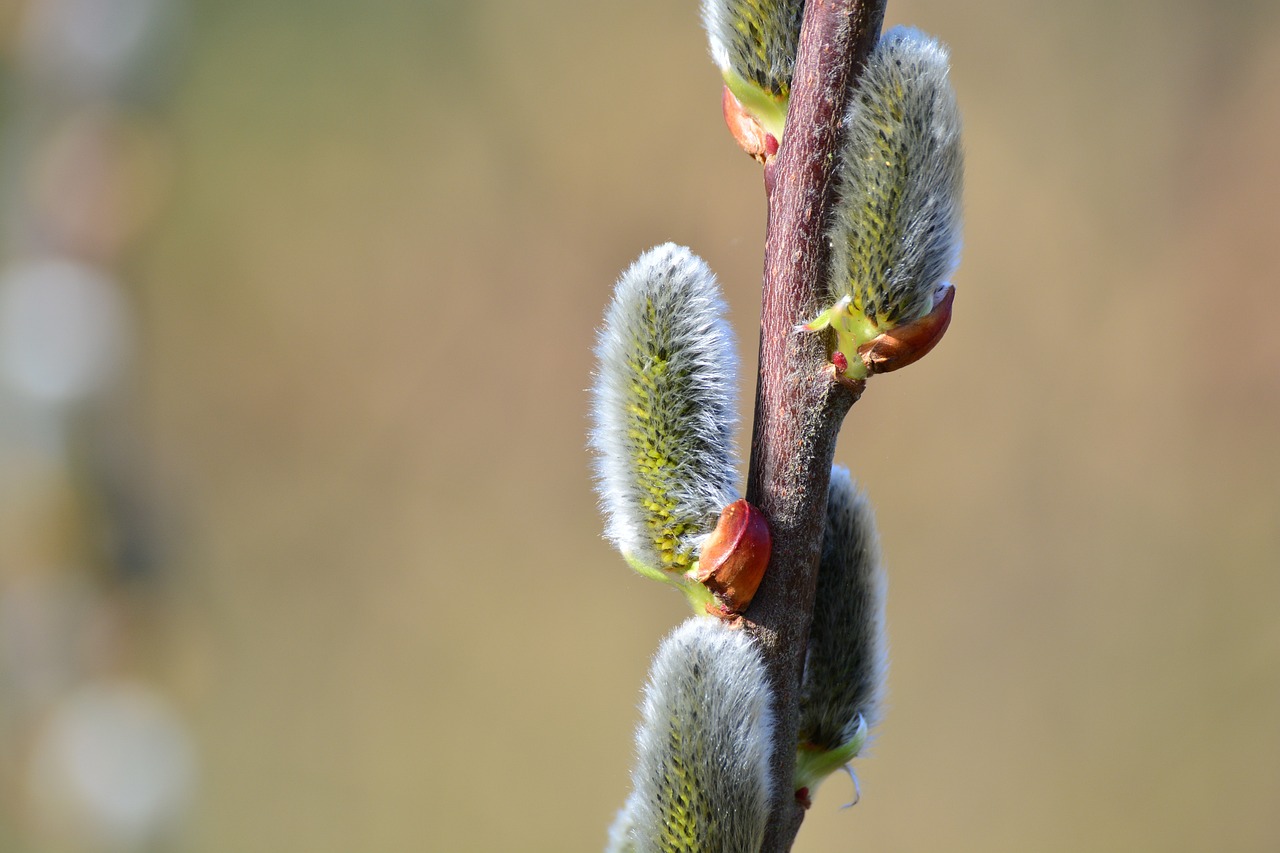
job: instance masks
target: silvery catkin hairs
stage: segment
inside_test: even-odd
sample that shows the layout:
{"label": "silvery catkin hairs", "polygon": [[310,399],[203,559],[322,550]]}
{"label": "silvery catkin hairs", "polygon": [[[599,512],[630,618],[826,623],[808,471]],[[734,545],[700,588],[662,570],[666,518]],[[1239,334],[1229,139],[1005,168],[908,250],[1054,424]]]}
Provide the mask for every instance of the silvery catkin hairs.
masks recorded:
{"label": "silvery catkin hairs", "polygon": [[604,853],[635,853],[636,848],[632,838],[633,825],[632,812],[635,807],[634,803],[635,797],[634,792],[628,799],[625,805],[617,814],[609,829]]}
{"label": "silvery catkin hairs", "polygon": [[733,341],[716,278],[704,262],[687,249],[668,243],[644,253],[619,279],[597,343],[598,369],[593,390],[593,427],[589,441],[596,453],[596,481],[606,519],[606,535],[636,569],[652,576],[680,575],[694,563],[702,537],[714,528],[721,509],[736,500],[737,460],[732,437],[736,419],[736,360]]}
{"label": "silvery catkin hairs", "polygon": [[960,144],[961,125],[955,96],[948,77],[948,52],[940,43],[915,29],[899,26],[882,35],[850,97],[846,118],[846,137],[838,170],[837,198],[828,235],[833,249],[828,292],[833,301],[850,296],[851,309],[864,315],[878,332],[913,321],[931,311],[938,286],[949,277],[958,262],[961,228],[962,151]]}
{"label": "silvery catkin hairs", "polygon": [[797,787],[813,788],[827,775],[853,758],[862,746],[868,731],[879,723],[888,662],[885,617],[887,578],[883,568],[873,512],[866,495],[857,488],[846,468],[834,466],[830,480],[826,529],[818,571],[815,605],[801,690]]}
{"label": "silvery catkin hairs", "polygon": [[632,774],[633,790],[611,831],[609,850],[639,853],[752,853],[760,849],[768,818],[773,723],[769,684],[757,642],[744,632],[705,616],[688,619],[663,641],[654,659],[642,709],[642,721],[636,736],[638,759]]}

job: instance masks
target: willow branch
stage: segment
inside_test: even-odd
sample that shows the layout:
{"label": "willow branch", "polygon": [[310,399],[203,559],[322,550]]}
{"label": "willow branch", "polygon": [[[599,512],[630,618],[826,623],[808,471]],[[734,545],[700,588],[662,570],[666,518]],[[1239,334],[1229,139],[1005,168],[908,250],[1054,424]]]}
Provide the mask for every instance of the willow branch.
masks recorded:
{"label": "willow branch", "polygon": [[828,357],[828,347],[821,335],[794,333],[795,325],[817,315],[828,259],[825,232],[832,197],[833,175],[848,90],[879,36],[886,0],[807,0],[784,137],[778,156],[764,168],[769,207],[765,260],[759,370],[747,496],[768,517],[773,537],[772,559],[761,586],[742,621],[761,643],[774,690],[776,724],[770,829],[762,849],[767,853],[789,850],[804,816],[793,787],[800,679],[812,612],[817,565],[820,554],[831,464],[842,419],[861,393],[861,384],[836,383]]}

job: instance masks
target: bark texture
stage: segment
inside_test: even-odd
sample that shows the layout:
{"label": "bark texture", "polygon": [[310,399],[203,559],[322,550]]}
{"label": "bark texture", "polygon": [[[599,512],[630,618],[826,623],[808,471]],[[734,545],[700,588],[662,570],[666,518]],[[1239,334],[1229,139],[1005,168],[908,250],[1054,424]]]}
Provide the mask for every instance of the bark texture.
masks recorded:
{"label": "bark texture", "polygon": [[821,549],[829,478],[839,428],[846,413],[861,393],[862,383],[837,383],[828,358],[829,342],[824,335],[794,332],[794,326],[817,315],[829,258],[824,236],[832,197],[833,177],[848,90],[879,36],[886,0],[807,0],[784,137],[778,156],[764,167],[769,206],[765,259],[759,374],[746,498],[766,514],[773,536],[772,558],[755,598],[742,618],[746,628],[760,639],[775,698],[776,737],[772,770],[774,799],[763,852],[774,853],[790,850],[805,814],[794,797],[793,779],[797,736],[799,686],[811,617],[817,567]]}

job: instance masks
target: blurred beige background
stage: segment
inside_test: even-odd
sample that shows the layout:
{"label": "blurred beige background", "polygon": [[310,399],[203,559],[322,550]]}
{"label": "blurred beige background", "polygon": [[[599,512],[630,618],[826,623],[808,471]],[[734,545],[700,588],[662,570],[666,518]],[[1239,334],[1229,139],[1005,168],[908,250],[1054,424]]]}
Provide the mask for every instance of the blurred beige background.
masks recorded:
{"label": "blurred beige background", "polygon": [[[584,440],[593,336],[615,276],[643,249],[668,239],[691,245],[722,277],[740,338],[743,415],[751,402],[765,208],[757,167],[728,138],[694,0],[628,4],[454,0],[202,0],[189,5],[181,75],[164,111],[175,173],[169,202],[124,266],[137,307],[139,343],[127,400],[136,475],[150,504],[166,570],[131,665],[164,687],[191,734],[198,771],[192,810],[174,849],[196,853],[597,850],[626,792],[636,706],[650,653],[685,611],[677,596],[635,577],[601,539]],[[850,786],[836,777],[817,796],[797,851],[1272,851],[1280,849],[1280,288],[1280,7],[1266,2],[890,2],[886,23],[911,23],[948,41],[967,133],[966,241],[954,321],[945,342],[919,366],[874,381],[847,421],[837,455],[871,491],[891,569],[891,709],[871,756],[857,763],[863,802],[845,812]]]}

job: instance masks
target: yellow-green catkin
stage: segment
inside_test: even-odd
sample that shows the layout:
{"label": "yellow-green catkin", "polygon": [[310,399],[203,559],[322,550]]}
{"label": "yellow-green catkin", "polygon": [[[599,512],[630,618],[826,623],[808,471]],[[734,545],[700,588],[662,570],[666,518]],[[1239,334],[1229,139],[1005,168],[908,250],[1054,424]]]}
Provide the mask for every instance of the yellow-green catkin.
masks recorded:
{"label": "yellow-green catkin", "polygon": [[619,279],[598,340],[591,445],[596,452],[596,481],[606,519],[606,535],[638,571],[666,579],[683,574],[694,564],[702,538],[713,529],[721,509],[736,499],[737,460],[733,440],[736,417],[736,356],[718,285],[708,266],[687,249],[667,243],[643,254]]}
{"label": "yellow-green catkin", "polygon": [[949,78],[948,54],[944,46],[917,30],[900,26],[882,34],[850,96],[845,121],[846,136],[837,165],[837,189],[828,236],[832,248],[827,289],[828,310],[802,328],[813,331],[830,325],[837,330],[838,348],[848,359],[853,379],[864,376],[856,349],[881,333],[919,319],[931,311],[958,262],[961,239],[961,199],[963,164],[960,117]]}

